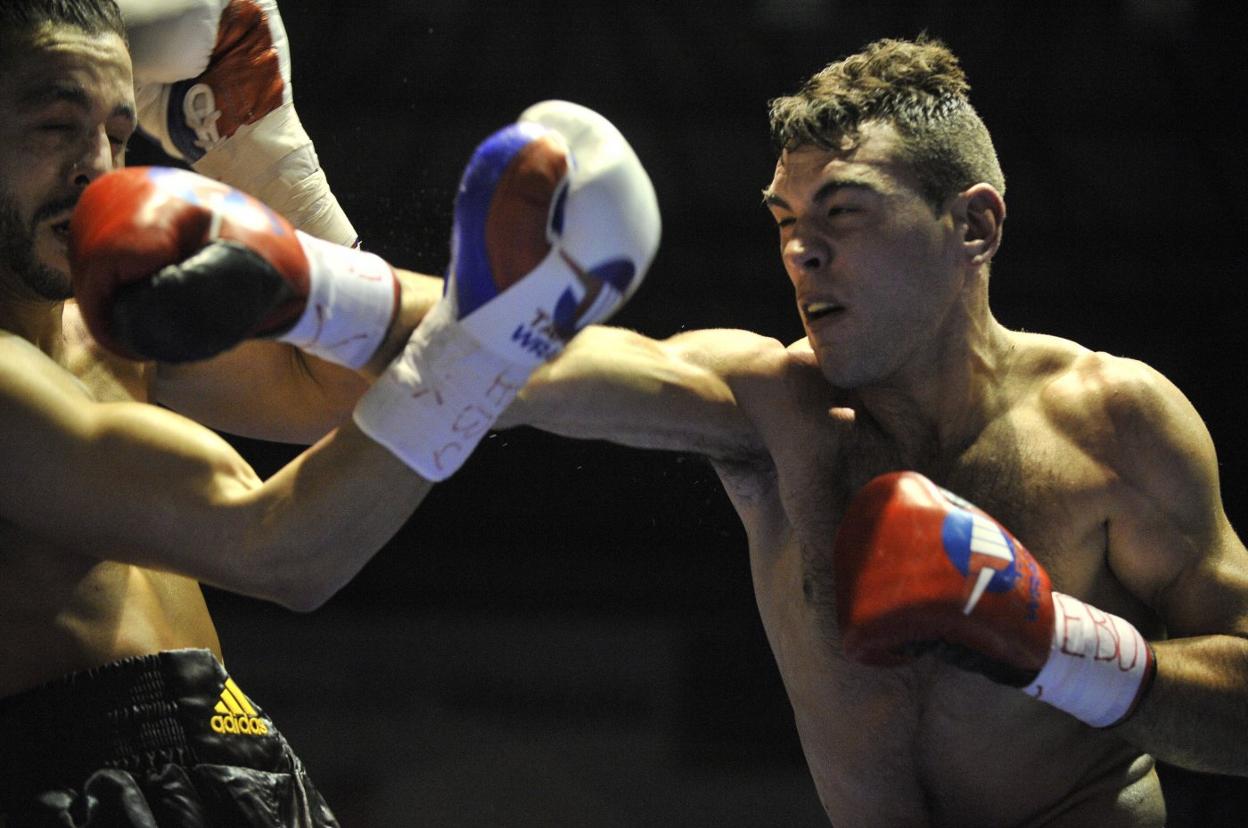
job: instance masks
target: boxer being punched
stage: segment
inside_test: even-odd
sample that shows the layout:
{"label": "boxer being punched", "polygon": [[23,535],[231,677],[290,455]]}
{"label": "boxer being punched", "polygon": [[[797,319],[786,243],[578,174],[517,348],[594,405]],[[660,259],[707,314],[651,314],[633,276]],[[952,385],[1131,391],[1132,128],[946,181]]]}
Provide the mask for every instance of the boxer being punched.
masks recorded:
{"label": "boxer being punched", "polygon": [[[636,288],[658,245],[658,213],[649,181],[626,143],[603,118],[574,105],[548,101],[484,142],[469,162],[458,196],[446,295],[439,280],[393,269],[376,257],[298,232],[285,216],[228,185],[185,170],[120,167],[138,118],[123,22],[112,0],[7,0],[0,8],[0,521],[0,825],[330,825],[335,820],[268,716],[226,672],[198,581],[305,610],[318,606],[355,574],[411,513],[432,484],[455,472],[528,374],[581,326],[606,317]],[[266,481],[207,426],[257,437],[313,445]],[[295,208],[289,218],[314,229],[324,210]],[[515,341],[515,319],[550,321]]]}
{"label": "boxer being punched", "polygon": [[[1145,364],[1092,351],[1057,337],[1007,330],[995,320],[989,302],[989,269],[1002,237],[1005,183],[988,132],[967,99],[968,84],[954,55],[937,41],[880,41],[814,75],[797,94],[773,101],[770,121],[780,157],[764,194],[807,336],[790,346],[741,330],[693,331],[658,342],[625,330],[590,327],[531,381],[503,423],[529,423],[564,435],[700,453],[710,458],[745,527],[759,611],[791,702],[806,758],[828,817],[837,826],[1162,826],[1166,812],[1153,757],[1202,771],[1248,776],[1248,556],[1222,510],[1214,448],[1200,417],[1174,385]],[[946,497],[936,485],[983,508],[985,516]],[[922,474],[882,478],[854,500],[868,482],[899,469]],[[945,516],[965,529],[943,538]],[[993,518],[1027,546],[1007,542]]]}

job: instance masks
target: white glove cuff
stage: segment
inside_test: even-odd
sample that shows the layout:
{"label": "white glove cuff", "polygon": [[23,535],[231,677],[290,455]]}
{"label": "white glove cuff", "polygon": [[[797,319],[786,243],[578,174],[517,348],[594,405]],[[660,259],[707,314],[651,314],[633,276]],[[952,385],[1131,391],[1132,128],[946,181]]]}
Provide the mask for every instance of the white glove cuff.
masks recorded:
{"label": "white glove cuff", "polygon": [[455,319],[449,302],[442,301],[428,314],[411,337],[402,355],[392,363],[355,407],[354,419],[359,428],[428,480],[442,481],[458,470],[527,380],[533,367],[514,365],[482,347]]}
{"label": "white glove cuff", "polygon": [[352,368],[360,368],[371,358],[387,333],[398,301],[399,289],[397,279],[389,265],[377,255],[329,243],[301,231],[295,231],[309,262],[309,293],[305,310],[295,325],[277,338],[320,358]]}
{"label": "white glove cuff", "polygon": [[1059,708],[1094,727],[1106,727],[1120,722],[1132,712],[1147,688],[1153,672],[1153,654],[1151,648],[1138,631],[1127,621],[1062,593],[1053,592],[1054,614],[1054,631],[1049,658],[1033,682],[1023,690],[1036,698]]}
{"label": "white glove cuff", "polygon": [[311,140],[302,126],[292,103],[286,102],[254,123],[241,126],[228,138],[212,140],[213,127],[202,144],[207,152],[191,165],[198,172],[244,190],[285,217],[298,228],[318,237],[347,246],[355,245],[357,238],[356,232],[330,189]]}

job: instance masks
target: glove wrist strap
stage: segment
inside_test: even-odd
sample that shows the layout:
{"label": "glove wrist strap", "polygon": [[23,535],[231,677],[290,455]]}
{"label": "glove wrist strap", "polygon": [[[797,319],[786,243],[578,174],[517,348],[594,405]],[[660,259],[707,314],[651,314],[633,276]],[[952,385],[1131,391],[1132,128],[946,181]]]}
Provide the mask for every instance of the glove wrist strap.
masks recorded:
{"label": "glove wrist strap", "polygon": [[442,301],[428,314],[411,337],[402,355],[395,360],[357,404],[353,419],[365,434],[385,447],[428,480],[442,481],[458,470],[503,411],[511,403],[533,369],[512,364],[482,347],[454,318],[450,302]]}
{"label": "glove wrist strap", "polygon": [[1054,630],[1049,658],[1033,682],[1023,689],[1032,696],[1057,707],[1094,727],[1106,727],[1119,723],[1130,715],[1148,688],[1155,668],[1152,649],[1138,631],[1127,621],[1065,594],[1053,591],[1054,615]]}
{"label": "glove wrist strap", "polygon": [[378,256],[329,243],[300,231],[295,231],[309,263],[309,293],[304,311],[295,324],[277,338],[323,359],[358,370],[370,359],[384,338],[398,306],[400,286],[390,266]]}

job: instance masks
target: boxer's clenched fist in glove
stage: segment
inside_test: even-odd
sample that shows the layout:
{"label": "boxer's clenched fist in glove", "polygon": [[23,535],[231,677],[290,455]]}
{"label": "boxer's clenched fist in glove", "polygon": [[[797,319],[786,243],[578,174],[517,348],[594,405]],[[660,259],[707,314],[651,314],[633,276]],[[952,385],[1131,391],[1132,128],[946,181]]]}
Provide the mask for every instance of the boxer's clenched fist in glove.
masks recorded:
{"label": "boxer's clenched fist in glove", "polygon": [[191,164],[196,171],[250,193],[308,233],[346,246],[356,243],[356,233],[329,188],[310,139],[301,124],[293,105],[290,48],[275,0],[120,0],[132,55],[140,126],[170,155]]}
{"label": "boxer's clenched fist in glove", "polygon": [[855,496],[844,516],[834,547],[837,613],[846,655],[859,662],[880,665],[896,664],[931,649],[960,666],[1022,689],[1096,727],[1110,726],[1126,718],[1147,689],[1154,668],[1151,648],[1134,627],[1124,620],[1050,588],[1049,577],[1021,543],[985,513],[914,472],[896,472],[874,479]]}
{"label": "boxer's clenched fist in glove", "polygon": [[365,395],[354,412],[357,425],[428,479],[440,480],[454,473],[539,364],[559,354],[567,340],[584,326],[607,318],[637,289],[656,252],[660,234],[659,210],[652,184],[629,144],[608,120],[582,106],[549,100],[525,110],[517,123],[492,135],[478,147],[464,172],[456,199],[450,265],[443,299],[422,321],[403,354]]}
{"label": "boxer's clenched fist in glove", "polygon": [[170,362],[204,359],[228,349],[249,337],[274,337],[336,363],[357,369],[366,363],[384,337],[397,307],[399,286],[390,266],[374,255],[326,242],[294,229],[283,217],[244,193],[189,171],[158,167],[135,167],[112,172],[94,181],[82,194],[71,220],[70,262],[75,294],[87,326],[102,345],[124,356]]}

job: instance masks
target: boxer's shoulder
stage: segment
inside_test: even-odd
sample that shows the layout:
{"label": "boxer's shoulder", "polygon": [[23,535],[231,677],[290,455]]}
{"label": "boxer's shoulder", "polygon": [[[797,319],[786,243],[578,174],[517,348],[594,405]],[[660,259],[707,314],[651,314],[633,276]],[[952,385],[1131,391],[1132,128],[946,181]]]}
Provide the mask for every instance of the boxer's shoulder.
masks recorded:
{"label": "boxer's shoulder", "polygon": [[10,331],[0,330],[0,399],[30,399],[56,390],[85,393],[85,389],[78,383],[69,370],[26,339]]}
{"label": "boxer's shoulder", "polygon": [[[1067,468],[1088,468],[1091,487],[1083,492],[1085,505],[1089,491],[1102,493],[1099,509],[1110,528],[1109,561],[1116,576],[1138,596],[1154,596],[1186,566],[1208,550],[1219,547],[1224,527],[1216,501],[1219,493],[1217,457],[1209,430],[1187,397],[1161,373],[1142,361],[1089,351],[1075,356],[1067,369],[1057,374],[1044,390],[1042,411],[1065,447],[1063,457],[1074,461]],[[1197,544],[1181,543],[1178,533],[1203,539]]]}
{"label": "boxer's shoulder", "polygon": [[742,329],[708,328],[678,334],[665,341],[664,346],[671,355],[683,362],[708,370],[730,385],[737,394],[784,384],[819,379],[819,372],[808,346],[804,352],[796,345],[787,347],[777,339]]}
{"label": "boxer's shoulder", "polygon": [[76,315],[76,306],[71,302],[66,305],[63,327],[64,350],[55,359],[24,338],[8,331],[0,330],[0,395],[17,395],[28,399],[45,398],[45,394],[61,394],[63,399],[82,398],[87,401],[147,400],[152,365],[118,358],[99,347]]}
{"label": "boxer's shoulder", "polygon": [[[835,391],[825,380],[808,346],[802,348],[802,343],[786,346],[779,340],[747,331],[731,329],[708,329],[683,334],[668,341],[681,360],[709,371],[730,390],[735,406],[740,409],[771,454],[792,442],[812,439],[808,432],[823,432],[827,425],[826,411],[836,402]],[[773,458],[765,458],[769,467]]]}
{"label": "boxer's shoulder", "polygon": [[1184,453],[1203,453],[1211,448],[1208,434],[1199,416],[1186,396],[1160,372],[1142,361],[1094,351],[1079,350],[1058,366],[1038,385],[1040,406],[1047,419],[1078,445],[1093,450],[1102,458],[1129,461],[1148,460],[1156,452],[1173,448]]}

